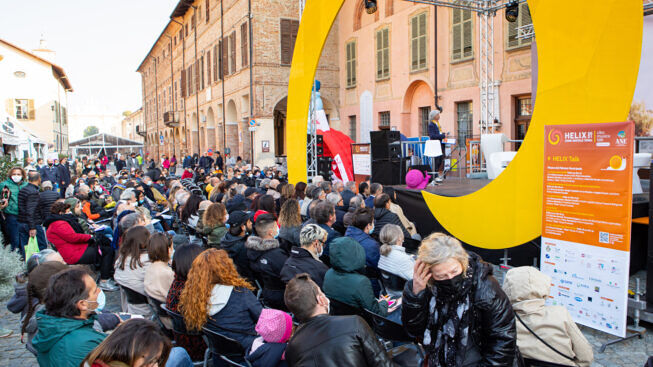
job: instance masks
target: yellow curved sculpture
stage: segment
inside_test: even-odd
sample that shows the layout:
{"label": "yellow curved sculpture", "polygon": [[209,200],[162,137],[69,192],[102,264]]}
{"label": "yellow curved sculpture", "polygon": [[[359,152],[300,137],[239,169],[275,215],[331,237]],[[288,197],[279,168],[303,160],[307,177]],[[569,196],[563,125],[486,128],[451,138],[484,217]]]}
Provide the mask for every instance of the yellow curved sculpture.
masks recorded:
{"label": "yellow curved sculpture", "polygon": [[[541,233],[543,154],[544,124],[574,124],[625,121],[631,104],[638,74],[642,42],[643,6],[641,0],[597,0],[590,5],[584,0],[530,0],[529,4],[537,37],[539,72],[537,102],[527,136],[514,160],[499,177],[477,192],[461,197],[442,197],[423,191],[425,201],[435,217],[446,230],[464,242],[487,249],[502,249],[520,245],[538,237]],[[312,83],[324,43],[344,0],[312,0],[307,3],[298,34],[291,70],[288,103],[287,138],[290,143],[288,151],[288,169],[291,182],[305,181],[307,177],[306,160],[306,125]]]}

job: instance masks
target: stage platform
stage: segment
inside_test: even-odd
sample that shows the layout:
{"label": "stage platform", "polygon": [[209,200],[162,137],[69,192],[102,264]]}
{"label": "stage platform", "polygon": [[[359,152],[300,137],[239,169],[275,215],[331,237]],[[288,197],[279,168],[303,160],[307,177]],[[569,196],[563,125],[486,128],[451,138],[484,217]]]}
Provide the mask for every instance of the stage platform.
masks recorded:
{"label": "stage platform", "polygon": [[[420,235],[424,237],[434,232],[447,232],[432,214],[424,200],[420,190],[407,189],[405,185],[390,186],[396,190],[398,203],[403,209],[404,213],[409,220],[415,224]],[[428,186],[423,190],[438,195],[452,197],[465,196],[481,189],[492,181],[487,179],[471,179],[450,177],[438,186]],[[631,274],[646,267],[645,263],[647,251],[647,234],[648,226],[633,223],[631,243]],[[508,263],[513,266],[518,266],[539,264],[540,248],[540,239],[538,238],[526,243],[509,249],[508,255],[511,259]],[[649,197],[648,193],[633,195],[633,205],[632,218],[648,217],[649,205]],[[495,264],[499,264],[506,253],[502,250],[488,250],[464,243],[466,248],[479,254],[486,260]]]}

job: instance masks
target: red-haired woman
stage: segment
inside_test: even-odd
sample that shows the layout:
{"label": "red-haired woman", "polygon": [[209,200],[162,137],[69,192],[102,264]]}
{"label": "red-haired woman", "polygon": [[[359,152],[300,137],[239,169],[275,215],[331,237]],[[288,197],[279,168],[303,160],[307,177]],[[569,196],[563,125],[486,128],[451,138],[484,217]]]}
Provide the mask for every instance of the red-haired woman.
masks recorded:
{"label": "red-haired woman", "polygon": [[179,304],[180,309],[188,329],[197,331],[204,327],[239,341],[245,349],[249,349],[257,335],[255,327],[263,307],[251,291],[255,288],[239,275],[232,261],[224,250],[208,249],[195,258],[188,276]]}

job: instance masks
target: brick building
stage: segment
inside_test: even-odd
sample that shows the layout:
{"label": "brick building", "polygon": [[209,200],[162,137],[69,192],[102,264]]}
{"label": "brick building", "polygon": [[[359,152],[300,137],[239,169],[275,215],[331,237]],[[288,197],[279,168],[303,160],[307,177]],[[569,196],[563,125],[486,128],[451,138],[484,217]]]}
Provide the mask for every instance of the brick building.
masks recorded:
{"label": "brick building", "polygon": [[[358,141],[369,139],[369,130],[376,130],[379,126],[394,127],[407,136],[427,136],[428,113],[434,108],[434,83],[437,70],[438,104],[444,108],[441,120],[443,129],[464,144],[467,138],[480,134],[479,127],[481,103],[479,94],[480,60],[479,20],[477,15],[468,10],[438,7],[436,19],[434,6],[399,0],[378,0],[378,10],[373,14],[366,14],[363,0],[346,0],[338,16],[340,63],[340,112],[342,120],[339,128]],[[518,39],[518,27],[530,24],[531,20],[527,5],[522,2],[517,21],[513,23],[506,22],[503,9],[493,18],[494,30],[494,74],[497,81],[497,94],[493,97],[500,125],[495,130],[512,139],[523,139],[529,124],[532,110],[531,101],[531,39]],[[434,35],[437,28],[437,69],[435,62],[435,48]]]}
{"label": "brick building", "polygon": [[[247,125],[254,118],[259,125],[253,136],[254,160],[259,165],[271,164],[276,156],[284,156],[287,143],[285,136],[286,97],[292,53],[299,23],[299,5],[297,0],[271,0],[259,1],[237,0],[180,0],[171,15],[168,23],[137,70],[142,76],[143,107],[145,126],[145,149],[150,155],[173,154],[178,156],[215,150],[224,152],[225,148],[247,160],[251,159],[252,141]],[[335,26],[324,50],[317,75],[322,84],[322,94],[329,117],[337,122],[339,102],[337,28]],[[265,140],[269,149],[263,150]]]}

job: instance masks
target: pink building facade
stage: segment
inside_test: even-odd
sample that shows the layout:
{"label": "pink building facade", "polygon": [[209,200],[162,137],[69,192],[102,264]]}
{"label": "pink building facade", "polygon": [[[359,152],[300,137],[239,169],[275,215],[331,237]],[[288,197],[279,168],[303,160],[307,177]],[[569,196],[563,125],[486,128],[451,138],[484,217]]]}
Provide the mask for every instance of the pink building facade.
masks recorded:
{"label": "pink building facade", "polygon": [[[350,135],[357,142],[368,142],[369,131],[388,125],[409,137],[425,136],[428,112],[434,108],[435,58],[434,36],[435,10],[433,6],[400,0],[378,0],[378,11],[370,15],[365,12],[363,0],[347,0],[341,9],[338,20],[338,30],[340,57],[340,121],[334,121],[333,126]],[[477,14],[443,7],[437,7],[437,72],[438,104],[444,108],[441,120],[443,130],[463,141],[480,134],[480,103],[479,88],[480,66],[479,21]],[[507,23],[502,9],[494,18],[494,72],[498,87],[498,117],[500,126],[494,131],[504,133],[509,139],[521,139],[527,130],[531,113],[531,39],[517,39],[517,27],[531,23],[527,6],[523,3],[517,23]]]}

